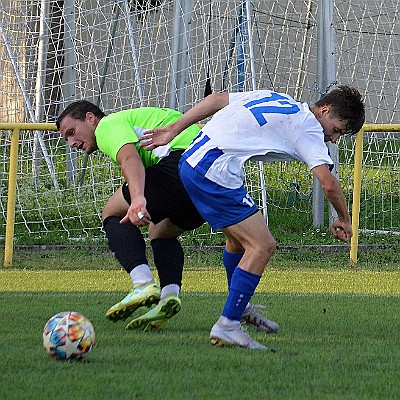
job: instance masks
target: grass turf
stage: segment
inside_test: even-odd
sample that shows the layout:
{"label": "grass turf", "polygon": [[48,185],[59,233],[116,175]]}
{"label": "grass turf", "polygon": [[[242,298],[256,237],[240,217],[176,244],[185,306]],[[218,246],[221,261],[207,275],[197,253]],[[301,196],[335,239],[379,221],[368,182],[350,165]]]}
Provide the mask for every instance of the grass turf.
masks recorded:
{"label": "grass turf", "polygon": [[[271,270],[264,276],[254,301],[267,305],[270,318],[281,323],[281,331],[276,335],[266,335],[249,328],[252,336],[270,348],[265,352],[213,347],[208,342],[209,331],[224,305],[225,276],[222,269],[191,269],[184,272],[184,293],[182,297],[183,310],[158,332],[149,333],[126,331],[124,322],[110,323],[103,315],[110,305],[121,299],[130,283],[123,271],[38,271],[6,270],[0,271],[0,355],[0,399],[41,399],[45,397],[71,399],[82,397],[97,399],[171,398],[176,399],[253,399],[258,398],[295,399],[398,399],[400,395],[398,372],[400,353],[398,348],[400,272],[381,272],[350,270],[327,271],[321,270]],[[98,342],[84,362],[59,362],[47,357],[41,346],[41,332],[48,318],[57,312],[71,309],[80,311],[93,321]]]}
{"label": "grass turf", "polygon": [[[400,295],[400,271],[382,271],[350,269],[341,269],[333,270],[296,268],[297,269],[266,269],[256,292],[275,293],[333,293],[391,295]],[[45,271],[2,269],[0,273],[0,291],[7,292],[68,291],[127,291],[130,287],[130,281],[125,272],[121,270],[57,270]],[[226,292],[225,273],[224,268],[188,268],[184,270],[183,281],[183,290],[189,292]]]}
{"label": "grass turf", "polygon": [[[397,339],[400,326],[397,297],[379,296],[260,294],[255,299],[268,305],[269,315],[283,324],[279,335],[266,335],[251,330],[253,336],[271,349],[266,352],[211,347],[208,341],[209,330],[223,304],[225,296],[219,293],[187,294],[183,297],[183,310],[159,332],[149,333],[126,331],[123,322],[111,323],[102,316],[109,305],[120,299],[122,293],[93,293],[7,293],[1,300],[1,321],[8,321],[0,326],[2,355],[0,397],[4,399],[42,399],[44,395],[51,398],[75,399],[83,396],[96,399],[161,398],[188,399],[248,399],[272,397],[278,399],[397,399],[400,393],[398,376],[399,354]],[[77,309],[89,317],[95,326],[98,341],[85,362],[58,362],[47,357],[41,347],[41,332],[48,316],[65,309]]]}

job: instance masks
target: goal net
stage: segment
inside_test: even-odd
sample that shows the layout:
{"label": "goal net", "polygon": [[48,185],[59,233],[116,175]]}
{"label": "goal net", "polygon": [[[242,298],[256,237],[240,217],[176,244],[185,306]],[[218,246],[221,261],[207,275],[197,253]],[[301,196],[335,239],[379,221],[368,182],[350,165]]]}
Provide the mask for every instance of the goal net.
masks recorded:
{"label": "goal net", "polygon": [[[394,0],[334,1],[336,79],[326,87],[317,87],[317,0],[266,1],[188,0],[46,0],[3,0],[0,11],[0,122],[54,122],[59,114],[71,101],[84,98],[97,104],[107,113],[132,107],[151,106],[176,108],[183,112],[202,99],[207,91],[237,91],[267,88],[289,93],[298,100],[311,103],[336,84],[356,85],[366,99],[367,123],[392,123],[399,120],[399,90],[400,72],[398,68],[400,27],[397,19],[399,3]],[[101,154],[85,155],[69,150],[56,131],[27,131],[20,133],[15,231],[17,243],[63,243],[67,240],[88,239],[103,239],[100,214],[107,199],[122,183],[120,170]],[[312,228],[312,177],[305,164],[292,163],[249,163],[246,167],[246,183],[255,201],[262,207],[267,207],[271,229],[279,239],[280,232],[303,233]],[[365,171],[362,188],[360,228],[368,231],[400,232],[399,189],[399,133],[366,133],[364,149]],[[2,130],[0,138],[0,214],[0,236],[4,238],[7,201],[8,172],[11,132]],[[345,138],[339,142],[341,182],[351,210],[354,138]],[[191,239],[192,243],[212,244],[221,242],[221,238],[204,225]]]}

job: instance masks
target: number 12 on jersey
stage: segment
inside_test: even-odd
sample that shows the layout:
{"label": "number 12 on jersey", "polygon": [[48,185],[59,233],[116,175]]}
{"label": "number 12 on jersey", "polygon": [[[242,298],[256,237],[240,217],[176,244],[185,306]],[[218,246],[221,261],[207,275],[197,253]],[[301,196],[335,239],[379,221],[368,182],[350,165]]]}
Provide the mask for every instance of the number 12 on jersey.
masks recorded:
{"label": "number 12 on jersey", "polygon": [[[271,96],[252,101],[244,105],[253,115],[261,127],[262,126],[268,123],[268,122],[264,115],[269,113],[284,114],[294,114],[301,110],[300,109],[297,104],[291,103],[289,99],[286,97],[277,93],[272,92]],[[276,103],[274,105],[270,105],[271,101]]]}

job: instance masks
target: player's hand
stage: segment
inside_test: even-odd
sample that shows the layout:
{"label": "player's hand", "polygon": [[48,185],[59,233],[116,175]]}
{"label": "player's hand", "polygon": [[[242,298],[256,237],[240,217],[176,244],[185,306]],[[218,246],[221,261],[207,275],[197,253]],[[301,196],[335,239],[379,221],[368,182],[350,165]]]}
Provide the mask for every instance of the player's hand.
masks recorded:
{"label": "player's hand", "polygon": [[121,219],[120,223],[123,224],[129,221],[136,226],[141,227],[149,225],[151,221],[151,217],[146,208],[146,200],[144,197],[140,197],[133,200],[128,210],[126,215]]}
{"label": "player's hand", "polygon": [[334,236],[335,237],[340,240],[346,242],[350,240],[353,234],[352,231],[352,226],[350,222],[344,222],[339,219],[338,219],[333,222],[331,226],[331,230]]}
{"label": "player's hand", "polygon": [[158,147],[169,143],[178,133],[173,129],[173,125],[171,124],[169,125],[163,126],[144,132],[143,136],[139,138],[140,143],[140,147],[144,147],[147,150],[152,150]]}

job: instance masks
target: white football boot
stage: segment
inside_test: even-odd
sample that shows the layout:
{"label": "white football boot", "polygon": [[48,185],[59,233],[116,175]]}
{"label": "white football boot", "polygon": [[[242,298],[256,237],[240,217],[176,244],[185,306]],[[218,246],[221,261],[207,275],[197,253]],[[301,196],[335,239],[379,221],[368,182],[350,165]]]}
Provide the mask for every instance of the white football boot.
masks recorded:
{"label": "white football boot", "polygon": [[241,325],[240,321],[236,321],[230,320],[222,316],[218,321],[212,328],[210,334],[210,340],[212,345],[216,345],[220,347],[228,346],[231,347],[239,347],[243,348],[250,349],[266,350],[268,348],[255,340],[251,338],[247,331]]}
{"label": "white football boot", "polygon": [[266,308],[265,306],[258,304],[254,304],[248,303],[248,304],[241,318],[241,322],[253,326],[259,330],[263,330],[269,333],[276,333],[279,329],[279,325],[275,322],[268,319],[258,312],[258,310],[262,310]]}

